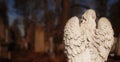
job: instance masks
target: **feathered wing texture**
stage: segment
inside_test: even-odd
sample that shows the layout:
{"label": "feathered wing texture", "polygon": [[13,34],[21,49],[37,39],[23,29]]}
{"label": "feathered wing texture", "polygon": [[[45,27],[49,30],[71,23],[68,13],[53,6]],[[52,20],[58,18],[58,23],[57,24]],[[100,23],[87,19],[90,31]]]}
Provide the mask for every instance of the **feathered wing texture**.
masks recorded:
{"label": "feathered wing texture", "polygon": [[96,30],[96,35],[97,41],[95,42],[99,43],[100,46],[98,48],[100,56],[104,59],[107,60],[107,58],[111,49],[112,46],[114,42],[113,43],[114,39],[114,38],[113,34],[114,35],[113,31],[112,26],[108,19],[104,17],[103,17],[99,19],[98,24],[98,28]]}
{"label": "feathered wing texture", "polygon": [[113,31],[112,27],[110,23],[106,18],[102,18],[98,21],[98,25],[97,26],[98,26],[96,29],[96,24],[95,19],[96,19],[96,15],[94,10],[90,9],[85,12],[80,20],[75,16],[70,19],[66,24],[65,28],[64,29],[64,36],[65,48],[65,52],[67,55],[69,62],[103,62],[107,60],[107,57],[110,51],[111,47],[113,43]]}
{"label": "feathered wing texture", "polygon": [[[77,62],[74,60],[78,60],[72,57],[74,57],[79,54],[81,54],[81,53],[82,49],[86,49],[84,47],[83,45],[82,47],[80,46],[84,44],[82,44],[83,42],[82,43],[83,39],[81,36],[80,26],[79,23],[79,19],[75,16],[76,17],[72,17],[67,23],[64,30],[64,34],[65,46],[66,51],[64,52],[67,54],[69,61],[70,62]],[[79,48],[83,48],[81,49]],[[79,59],[79,58],[78,57],[78,59]]]}
{"label": "feathered wing texture", "polygon": [[[64,40],[65,40],[65,45],[66,45],[65,49],[67,49],[67,51],[66,52],[68,56],[70,58],[71,56],[75,56],[76,54],[78,54],[77,52],[79,52],[79,51],[77,51],[77,49],[76,50],[73,50],[75,48],[74,45],[75,45],[79,47],[79,45],[81,45],[82,42],[79,41],[79,40],[82,40],[80,39],[80,27],[79,27],[79,19],[77,17],[72,17],[67,23],[64,30]],[[79,48],[78,49],[79,49]]]}

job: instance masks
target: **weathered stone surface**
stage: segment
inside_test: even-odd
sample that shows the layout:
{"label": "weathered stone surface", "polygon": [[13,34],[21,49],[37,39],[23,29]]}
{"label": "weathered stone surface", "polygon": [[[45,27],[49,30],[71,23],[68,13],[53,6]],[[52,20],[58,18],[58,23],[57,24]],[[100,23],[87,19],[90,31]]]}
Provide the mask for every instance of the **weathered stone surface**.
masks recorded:
{"label": "weathered stone surface", "polygon": [[64,35],[65,49],[65,53],[67,54],[68,60],[70,62],[105,62],[107,59],[109,53],[113,44],[114,39],[113,34],[114,34],[113,31],[111,24],[108,20],[107,18],[103,17],[99,19],[98,23],[95,22],[96,18],[96,15],[94,10],[90,9],[88,10],[83,14],[81,19],[80,20],[75,16],[70,19],[66,24],[64,31]]}

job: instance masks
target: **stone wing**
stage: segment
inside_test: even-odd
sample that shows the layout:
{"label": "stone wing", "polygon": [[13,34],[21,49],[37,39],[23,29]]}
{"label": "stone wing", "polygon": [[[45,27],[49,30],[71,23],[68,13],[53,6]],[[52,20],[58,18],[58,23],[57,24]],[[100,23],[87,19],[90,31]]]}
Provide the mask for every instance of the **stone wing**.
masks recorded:
{"label": "stone wing", "polygon": [[65,50],[66,55],[67,53],[68,59],[70,59],[81,52],[81,48],[80,50],[81,45],[82,41],[81,43],[82,39],[81,37],[80,34],[81,36],[80,30],[80,26],[78,17],[75,16],[71,18],[71,20],[70,18],[66,24],[66,25],[64,29],[64,36]]}
{"label": "stone wing", "polygon": [[100,46],[98,47],[99,53],[99,54],[103,59],[107,60],[107,58],[111,49],[112,46],[114,42],[114,35],[113,37],[114,34],[111,23],[110,23],[108,19],[104,17],[100,18],[98,22],[98,26],[96,30],[96,41],[97,39],[96,43],[99,43]]}

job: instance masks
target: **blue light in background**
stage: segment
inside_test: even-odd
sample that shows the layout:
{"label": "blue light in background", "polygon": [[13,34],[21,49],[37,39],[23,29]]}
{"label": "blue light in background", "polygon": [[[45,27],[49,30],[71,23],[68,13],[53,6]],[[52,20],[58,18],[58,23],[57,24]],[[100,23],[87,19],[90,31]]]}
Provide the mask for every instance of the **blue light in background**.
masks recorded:
{"label": "blue light in background", "polygon": [[108,0],[107,3],[107,16],[111,15],[110,14],[110,11],[109,11],[112,5],[118,2],[118,0]]}
{"label": "blue light in background", "polygon": [[8,11],[8,15],[9,25],[11,26],[16,18],[17,16],[16,12],[15,14],[15,9],[13,8],[14,0],[7,0]]}
{"label": "blue light in background", "polygon": [[[14,0],[7,0],[8,12],[9,25],[11,26],[16,18],[21,16],[17,15],[19,14],[15,14],[17,13],[14,11],[16,11],[14,7],[13,8]],[[73,3],[85,5],[91,7],[89,8],[93,8],[97,7],[97,3],[95,2],[98,0],[73,0]],[[111,5],[116,4],[114,3],[118,2],[118,0],[107,0],[107,17],[109,14],[109,12]],[[48,9],[51,11],[55,12],[55,4],[54,0],[48,0],[49,4],[48,2]],[[41,13],[40,13],[40,14],[44,15]]]}

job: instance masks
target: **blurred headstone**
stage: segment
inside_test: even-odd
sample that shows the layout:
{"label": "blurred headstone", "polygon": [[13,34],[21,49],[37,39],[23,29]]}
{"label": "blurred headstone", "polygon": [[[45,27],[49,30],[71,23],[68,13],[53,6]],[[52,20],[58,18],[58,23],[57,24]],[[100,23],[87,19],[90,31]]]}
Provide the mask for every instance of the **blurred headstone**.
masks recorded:
{"label": "blurred headstone", "polygon": [[44,43],[44,29],[40,26],[42,25],[36,24],[35,29],[35,39],[34,46],[35,52],[44,52],[45,48]]}

